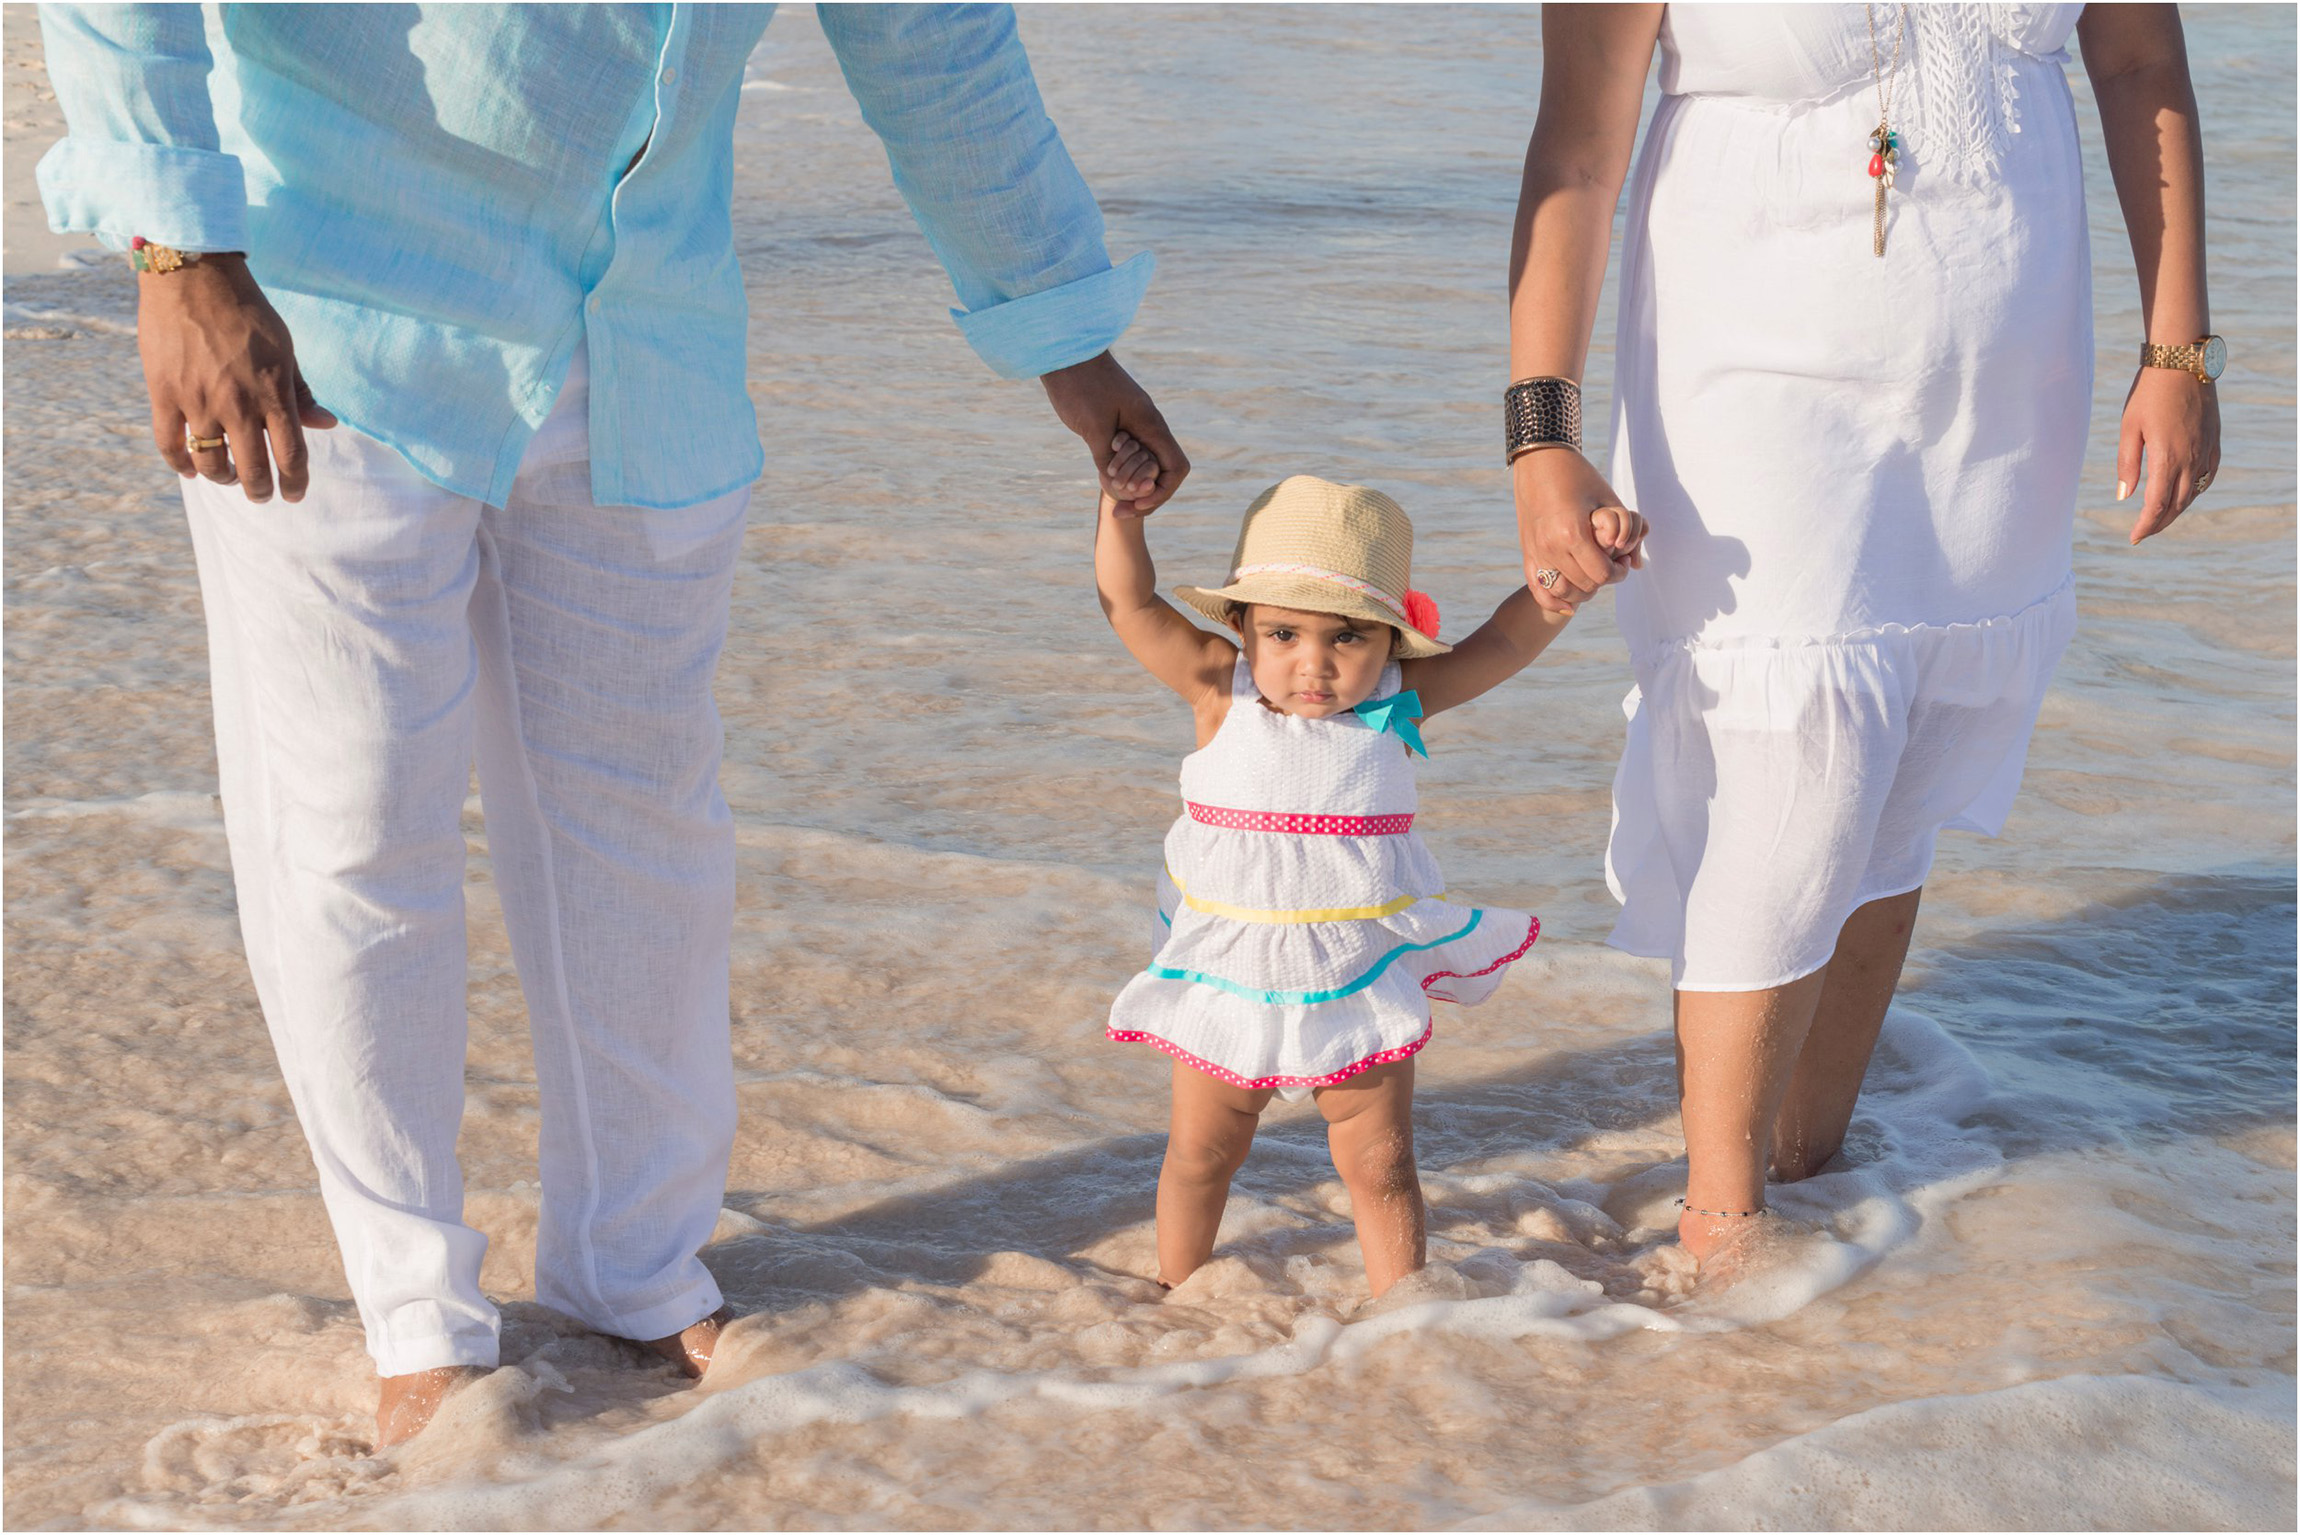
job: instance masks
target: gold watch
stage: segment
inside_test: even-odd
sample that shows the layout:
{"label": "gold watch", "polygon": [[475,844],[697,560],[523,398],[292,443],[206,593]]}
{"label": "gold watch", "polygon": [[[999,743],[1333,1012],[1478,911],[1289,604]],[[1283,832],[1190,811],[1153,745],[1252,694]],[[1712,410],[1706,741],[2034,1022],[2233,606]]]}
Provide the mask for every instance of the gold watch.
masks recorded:
{"label": "gold watch", "polygon": [[2224,339],[2217,335],[2208,335],[2192,343],[2181,345],[2143,344],[2141,366],[2177,369],[2192,373],[2200,382],[2213,383],[2223,374],[2227,357],[2227,348]]}

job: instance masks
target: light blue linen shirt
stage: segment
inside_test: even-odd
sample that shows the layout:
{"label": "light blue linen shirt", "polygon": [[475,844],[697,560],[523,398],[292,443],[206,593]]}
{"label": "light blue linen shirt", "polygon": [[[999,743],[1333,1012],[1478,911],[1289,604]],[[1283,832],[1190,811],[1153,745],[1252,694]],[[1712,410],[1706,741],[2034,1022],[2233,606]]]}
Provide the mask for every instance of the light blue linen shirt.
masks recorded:
{"label": "light blue linen shirt", "polygon": [[[70,131],[40,162],[37,175],[52,227],[197,250],[239,250],[290,329],[304,376],[320,402],[446,488],[500,505],[580,343],[588,345],[593,493],[598,503],[676,508],[747,484],[764,465],[746,381],[745,295],[732,241],[733,126],[745,63],[772,13],[772,5],[218,5],[42,5],[47,65]],[[1096,356],[1125,330],[1151,274],[1148,253],[1112,268],[1098,208],[1045,113],[1008,5],[823,5],[819,18],[844,74],[963,307],[952,311],[970,345],[1000,375],[1031,377]]]}

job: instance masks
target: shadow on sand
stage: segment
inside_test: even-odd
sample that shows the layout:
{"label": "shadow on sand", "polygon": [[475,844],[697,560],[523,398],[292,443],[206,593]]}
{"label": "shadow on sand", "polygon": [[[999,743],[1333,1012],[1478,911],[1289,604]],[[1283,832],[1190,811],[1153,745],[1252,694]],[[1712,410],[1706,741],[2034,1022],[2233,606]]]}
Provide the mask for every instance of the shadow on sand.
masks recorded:
{"label": "shadow on sand", "polygon": [[[2170,879],[2057,922],[1999,931],[1954,949],[1920,952],[1922,982],[1904,990],[1900,1003],[1935,1018],[1981,1060],[1997,1090],[1972,1117],[2012,1159],[2093,1145],[2137,1147],[2168,1136],[2226,1133],[2293,1119],[2295,886],[2291,871],[2259,866]],[[1151,1134],[1112,1138],[886,1200],[824,1223],[770,1228],[717,1244],[703,1254],[738,1312],[776,1311],[906,1281],[956,1286],[980,1275],[994,1251],[1017,1251],[1059,1262],[1150,1216],[1165,1137]],[[1424,1168],[1455,1167],[1532,1148],[1577,1148],[1595,1137],[1660,1124],[1673,1112],[1673,1064],[1667,1036],[1657,1033],[1595,1050],[1554,1054],[1474,1086],[1425,1092],[1417,1098],[1417,1141]],[[1261,1200],[1301,1194],[1333,1179],[1319,1119],[1293,1116],[1265,1127],[1235,1186]],[[755,1199],[731,1190],[728,1205],[741,1211]]]}

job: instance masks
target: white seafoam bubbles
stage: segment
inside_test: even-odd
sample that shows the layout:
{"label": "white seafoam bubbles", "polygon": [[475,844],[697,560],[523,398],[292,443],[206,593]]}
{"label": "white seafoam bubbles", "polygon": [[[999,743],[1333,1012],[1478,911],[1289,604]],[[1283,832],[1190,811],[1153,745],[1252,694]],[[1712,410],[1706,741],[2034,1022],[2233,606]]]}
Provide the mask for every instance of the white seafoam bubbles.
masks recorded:
{"label": "white seafoam bubbles", "polygon": [[[1523,680],[1432,728],[1422,827],[1462,892],[1540,913],[1545,938],[1487,1008],[1444,1014],[1423,1063],[1419,1129],[1438,1266],[1371,1316],[1316,1119],[1274,1112],[1243,1175],[1216,1264],[1163,1306],[1146,1292],[1163,1068],[1099,1040],[1102,1009],[1134,964],[1188,722],[1111,643],[1091,600],[1083,465],[1029,388],[985,380],[946,323],[944,292],[804,10],[768,33],[743,118],[737,216],[754,309],[753,383],[770,452],[720,684],[742,867],[735,1028],[746,1126],[715,1261],[744,1312],[710,1385],[694,1393],[524,1304],[534,1216],[534,1091],[474,814],[475,1026],[464,1158],[514,1361],[406,1452],[364,1457],[365,1360],[237,955],[213,814],[196,609],[170,485],[139,439],[126,287],[109,273],[10,284],[11,319],[79,333],[9,347],[10,1520],[121,1526],[1611,1524],[2032,1524],[2042,1482],[2065,1523],[2289,1525],[2290,1253],[2290,789],[2290,97],[2288,16],[2202,14],[2191,23],[2215,160],[2217,314],[2238,344],[2222,500],[2136,556],[2118,551],[2097,416],[2078,570],[2087,609],[2005,841],[1948,838],[1851,1169],[1781,1201],[1821,1228],[1740,1289],[1688,1305],[1652,1237],[1677,1189],[1663,978],[1596,945],[1612,916],[1598,873],[1625,670],[1601,602]],[[1155,246],[1162,274],[1122,351],[1190,440],[1198,476],[1150,530],[1167,584],[1217,575],[1250,495],[1296,470],[1392,489],[1422,529],[1416,565],[1459,633],[1514,580],[1494,427],[1500,260],[1538,65],[1530,18],[1507,11],[1047,10],[1022,17],[1054,110],[1110,213],[1114,255]],[[2131,298],[2098,175],[2104,407],[2113,411]]]}

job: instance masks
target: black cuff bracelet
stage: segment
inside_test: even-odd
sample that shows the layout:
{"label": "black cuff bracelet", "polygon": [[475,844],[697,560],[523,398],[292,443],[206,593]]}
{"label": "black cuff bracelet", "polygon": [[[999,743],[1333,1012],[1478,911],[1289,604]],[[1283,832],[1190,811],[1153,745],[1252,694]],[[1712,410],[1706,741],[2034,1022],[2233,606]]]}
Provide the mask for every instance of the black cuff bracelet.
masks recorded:
{"label": "black cuff bracelet", "polygon": [[1536,377],[1513,383],[1505,392],[1506,460],[1509,464],[1533,448],[1561,444],[1578,450],[1582,447],[1580,387],[1574,381],[1554,377]]}

